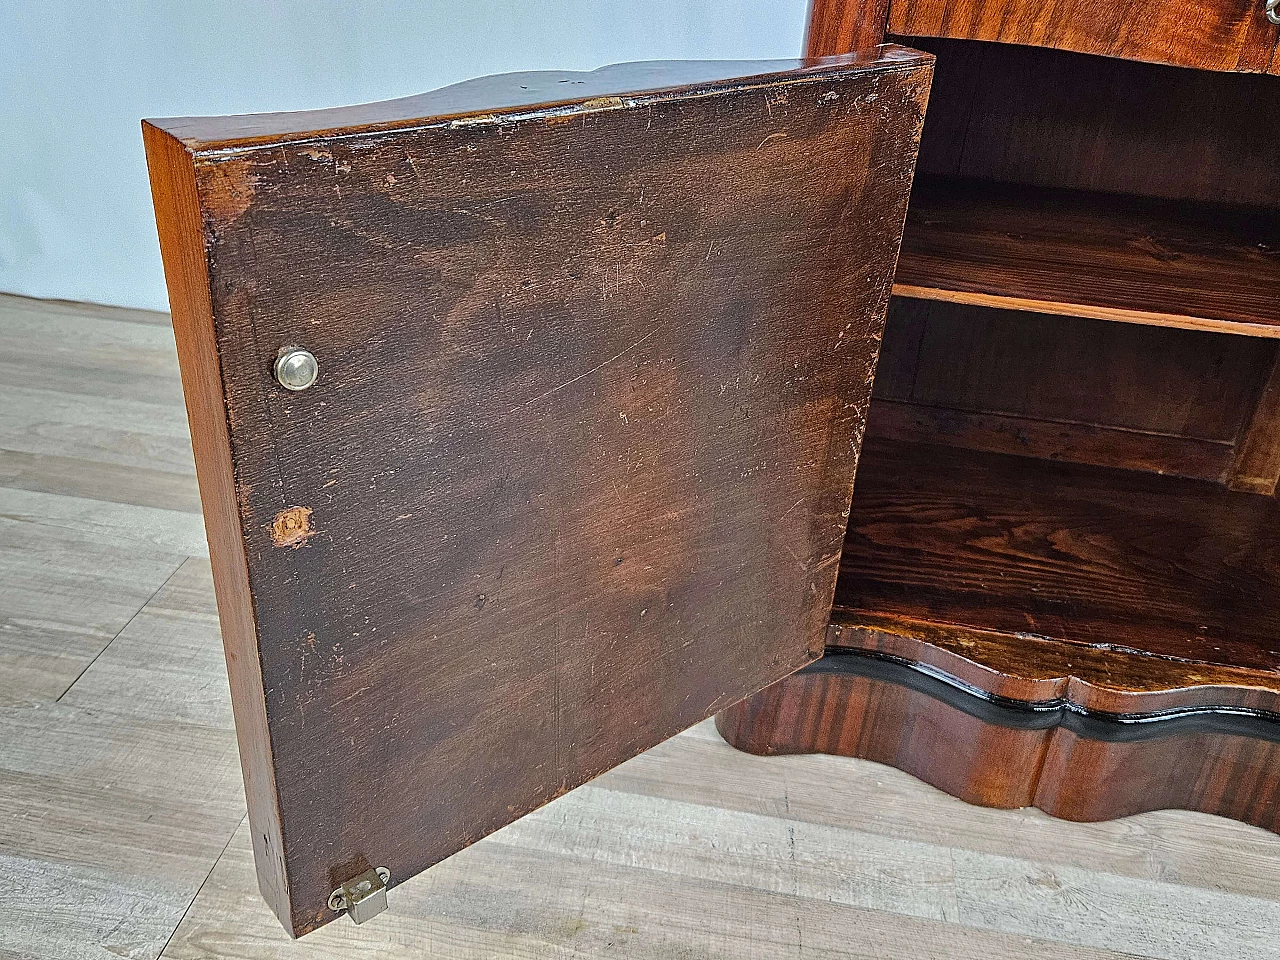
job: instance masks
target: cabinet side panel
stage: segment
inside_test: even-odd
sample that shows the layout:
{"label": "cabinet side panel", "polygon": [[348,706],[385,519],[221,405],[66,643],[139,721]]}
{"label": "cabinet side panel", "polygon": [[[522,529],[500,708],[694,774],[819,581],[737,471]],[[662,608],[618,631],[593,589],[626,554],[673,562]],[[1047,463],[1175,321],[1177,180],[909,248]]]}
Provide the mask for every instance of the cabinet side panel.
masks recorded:
{"label": "cabinet side panel", "polygon": [[179,140],[144,122],[143,131],[159,236],[211,559],[260,887],[265,899],[288,929],[289,902],[273,756],[267,722],[262,675],[246,560],[239,523],[222,376],[215,341],[209,280],[192,158]]}
{"label": "cabinet side panel", "polygon": [[868,48],[884,42],[886,20],[889,10],[889,0],[812,0],[806,36],[806,57],[817,57],[838,55]]}

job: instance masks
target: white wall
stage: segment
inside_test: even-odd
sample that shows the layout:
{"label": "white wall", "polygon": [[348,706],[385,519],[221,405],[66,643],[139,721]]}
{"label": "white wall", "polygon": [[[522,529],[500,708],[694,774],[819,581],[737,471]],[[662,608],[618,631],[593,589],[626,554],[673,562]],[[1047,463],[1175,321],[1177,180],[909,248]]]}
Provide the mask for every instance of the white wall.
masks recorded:
{"label": "white wall", "polygon": [[205,0],[0,0],[0,290],[38,296],[167,309],[139,127],[141,117],[252,112],[323,107],[410,95],[475,76],[527,69],[585,69],[626,60],[794,57],[801,48],[807,0],[363,0],[272,0],[257,3]]}

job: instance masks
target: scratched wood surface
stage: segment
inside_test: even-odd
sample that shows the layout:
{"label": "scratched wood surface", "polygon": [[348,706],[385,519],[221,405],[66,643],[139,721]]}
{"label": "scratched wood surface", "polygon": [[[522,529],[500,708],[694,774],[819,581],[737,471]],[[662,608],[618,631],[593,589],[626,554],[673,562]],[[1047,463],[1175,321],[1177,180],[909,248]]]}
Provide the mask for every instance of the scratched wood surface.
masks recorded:
{"label": "scratched wood surface", "polygon": [[[23,650],[29,671],[65,680],[45,687],[18,684],[12,659],[0,660],[0,877],[7,884],[0,957],[254,958],[556,956],[929,958],[933,960],[1114,960],[1138,956],[1190,960],[1280,956],[1280,839],[1256,828],[1198,814],[1169,812],[1092,825],[1058,822],[1036,812],[973,808],[878,763],[817,756],[760,758],[731,749],[705,724],[645,754],[392,891],[388,914],[360,928],[343,921],[292,945],[257,892],[208,561],[196,546],[177,548],[151,579],[134,581],[130,559],[153,557],[155,536],[177,546],[199,520],[191,456],[166,436],[183,418],[176,359],[165,316],[0,297],[0,390],[40,383],[44,411],[0,405],[0,497],[41,493],[21,512],[4,508],[5,579],[22,577],[24,589],[0,593],[0,654]],[[84,431],[101,398],[150,397],[149,413],[114,433],[110,416]],[[137,469],[127,485],[120,472],[145,442],[173,452],[172,469]],[[97,347],[72,369],[55,349],[68,329]],[[99,576],[95,598],[70,602],[58,584]],[[57,552],[11,548],[51,537]],[[86,653],[76,638],[93,628],[102,640]],[[93,445],[66,444],[80,432],[101,435]],[[115,620],[96,622],[107,605],[120,608]]]}
{"label": "scratched wood surface", "polygon": [[[393,884],[817,657],[820,651],[928,89],[932,57],[891,47],[828,61],[708,66],[621,65],[589,74],[515,75],[505,81],[513,98],[562,102],[510,107],[487,80],[393,108],[247,121],[158,120],[145,128],[237,707],[263,891],[289,929],[301,934],[337,917],[326,903],[336,885],[373,866],[389,868]],[[278,348],[301,344],[319,357],[320,380],[304,393],[286,393],[270,376]]]}

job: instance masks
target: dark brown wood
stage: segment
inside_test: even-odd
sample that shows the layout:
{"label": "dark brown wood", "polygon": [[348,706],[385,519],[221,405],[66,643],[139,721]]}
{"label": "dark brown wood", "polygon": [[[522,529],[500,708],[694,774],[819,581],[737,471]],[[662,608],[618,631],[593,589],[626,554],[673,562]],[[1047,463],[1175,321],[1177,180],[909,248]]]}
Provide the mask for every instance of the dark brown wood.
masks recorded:
{"label": "dark brown wood", "polygon": [[1261,381],[1256,402],[1247,421],[1243,424],[1235,448],[1235,455],[1226,476],[1226,483],[1231,489],[1257,493],[1269,496],[1274,494],[1280,479],[1280,354],[1276,355],[1266,375]]}
{"label": "dark brown wood", "polygon": [[939,444],[967,449],[1077,463],[1109,466],[1218,481],[1232,466],[1233,447],[1226,444],[1182,436],[1148,433],[1085,423],[1063,422],[1013,415],[966,411],[952,408],[874,399],[868,421],[868,436],[893,441]]}
{"label": "dark brown wood", "polygon": [[1014,631],[995,631],[860,611],[838,611],[827,633],[827,651],[870,652],[921,667],[948,677],[995,700],[1034,704],[1058,701],[1095,714],[1136,717],[1196,709],[1221,708],[1280,713],[1280,672],[1211,664],[1200,660],[1176,660],[1101,642],[1087,643]]}
{"label": "dark brown wood", "polygon": [[1202,481],[939,447],[867,440],[860,468],[833,612],[835,622],[872,614],[1142,651],[1153,656],[1272,672],[1280,670],[1280,546],[1270,532],[1280,524],[1280,503]]}
{"label": "dark brown wood", "polygon": [[278,917],[289,916],[289,889],[277,785],[262,671],[258,667],[260,652],[245,544],[241,536],[237,484],[230,442],[231,430],[219,365],[219,348],[212,323],[213,295],[201,228],[201,202],[191,159],[176,141],[147,124],[143,131],[165,273],[207,535],[246,796],[252,823],[252,839],[260,892]]}
{"label": "dark brown wood", "polygon": [[811,0],[805,41],[806,55],[812,57],[839,55],[873,47],[883,42],[890,0]]}
{"label": "dark brown wood", "polygon": [[[877,625],[836,632],[837,647],[813,668],[787,678],[717,715],[717,729],[735,747],[758,754],[828,753],[890,763],[968,802],[1005,809],[1035,806],[1054,816],[1081,821],[1105,820],[1157,809],[1180,808],[1222,815],[1280,832],[1280,690],[1275,676],[1185,665],[1116,650],[1102,651],[1067,643],[885,620]],[[876,659],[849,656],[850,651],[875,651]]]}
{"label": "dark brown wood", "polygon": [[1037,806],[1057,816],[1090,821],[1172,806],[1221,814],[1280,831],[1280,556],[1272,535],[1280,520],[1273,494],[1280,471],[1276,336],[1280,335],[1280,179],[1280,102],[1272,77],[1251,75],[1278,68],[1277,35],[1258,3],[1235,0],[1196,6],[1068,0],[1047,6],[1019,0],[890,0],[887,24],[876,0],[817,0],[810,15],[809,49],[842,50],[884,29],[938,54],[938,71],[877,380],[828,638],[827,657],[717,715],[727,741],[756,753],[827,752],[891,763],[971,802],[1000,807]]}
{"label": "dark brown wood", "polygon": [[891,303],[868,426],[870,435],[1082,463],[1113,466],[1222,481],[1232,468],[1236,439],[1254,416],[1256,389],[1274,363],[1276,344],[1274,340],[982,308],[936,301],[894,298]]}
{"label": "dark brown wood", "polygon": [[[262,883],[287,929],[301,934],[333,918],[325,903],[336,884],[372,866],[388,867],[394,884],[820,654],[931,71],[930,57],[891,47],[860,56],[767,66],[658,66],[507,80],[445,95],[329,114],[149,122],[146,134],[210,528],[238,720],[248,767],[273,777],[248,790]],[[287,393],[271,377],[278,350],[302,345],[319,357],[320,379],[307,392]]]}
{"label": "dark brown wood", "polygon": [[983,181],[923,178],[916,182],[894,292],[901,296],[1117,321],[1280,337],[1280,258],[1273,253],[1280,243],[1280,212],[1263,208],[1196,205],[1171,201],[988,183]]}
{"label": "dark brown wood", "polygon": [[1274,77],[1189,70],[1038,48],[951,40],[913,39],[912,44],[936,53],[938,61],[919,164],[919,174],[968,177],[1014,183],[1208,202],[1280,207],[1280,179],[1271,174],[1280,164],[1280,102]]}
{"label": "dark brown wood", "polygon": [[1262,5],[1254,0],[1201,0],[1192,6],[1172,0],[1059,0],[1037,3],[1026,0],[891,0],[887,32],[900,37],[928,36],[1040,46],[1135,60],[1220,71],[1263,72],[1269,68],[1280,31],[1266,19]]}

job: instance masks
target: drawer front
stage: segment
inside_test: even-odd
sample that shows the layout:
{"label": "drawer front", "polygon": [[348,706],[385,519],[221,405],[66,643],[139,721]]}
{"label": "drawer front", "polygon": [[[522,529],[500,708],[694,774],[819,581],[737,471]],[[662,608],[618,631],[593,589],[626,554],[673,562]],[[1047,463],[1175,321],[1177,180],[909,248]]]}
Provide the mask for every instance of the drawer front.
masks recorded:
{"label": "drawer front", "polygon": [[1106,3],[1086,0],[890,0],[887,33],[900,37],[924,36],[994,41],[1047,47],[1135,60],[1222,71],[1265,72],[1271,68],[1280,28],[1267,20],[1263,0],[1209,0],[1194,4],[1169,0],[1118,0]]}
{"label": "drawer front", "polygon": [[820,654],[931,73],[931,56],[891,47],[819,63],[635,65],[583,74],[513,74],[397,103],[296,116],[157,121],[145,130],[241,742],[261,889],[288,929],[299,934],[335,918],[330,892],[381,867],[394,885],[547,801],[807,663]]}

